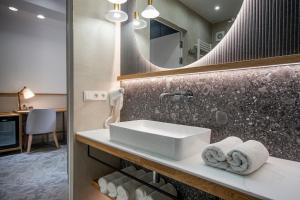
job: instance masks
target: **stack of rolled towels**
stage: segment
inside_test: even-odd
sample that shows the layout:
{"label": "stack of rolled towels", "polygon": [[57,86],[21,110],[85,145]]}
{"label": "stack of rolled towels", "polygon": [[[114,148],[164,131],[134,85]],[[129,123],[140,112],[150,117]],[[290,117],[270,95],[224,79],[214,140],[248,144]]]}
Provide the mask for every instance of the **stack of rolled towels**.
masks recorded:
{"label": "stack of rolled towels", "polygon": [[[117,200],[167,200],[172,199],[167,196],[161,193],[157,192],[153,189],[137,181],[132,179],[125,175],[119,172],[114,172],[110,174],[99,178],[98,182],[101,192]],[[143,170],[138,170],[133,166],[129,166],[131,167],[124,168],[122,171],[138,178],[171,194],[177,197],[177,192],[173,185],[169,183],[167,185],[164,180],[161,178],[159,182],[155,183],[153,181],[153,175],[151,171],[147,173]]]}
{"label": "stack of rolled towels", "polygon": [[252,173],[260,168],[267,160],[269,156],[269,152],[263,144],[259,142],[254,140],[250,140],[243,142],[240,138],[231,136],[219,142],[211,144],[206,147],[202,153],[202,158],[205,163],[210,166],[222,169],[234,173],[242,175],[247,175]]}

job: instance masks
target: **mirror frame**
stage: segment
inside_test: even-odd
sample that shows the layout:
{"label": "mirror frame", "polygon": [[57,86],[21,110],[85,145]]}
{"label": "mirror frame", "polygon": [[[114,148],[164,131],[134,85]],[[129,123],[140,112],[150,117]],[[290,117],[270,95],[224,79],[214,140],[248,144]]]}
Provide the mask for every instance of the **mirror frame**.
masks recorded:
{"label": "mirror frame", "polygon": [[[300,34],[294,33],[300,28],[300,24],[295,23],[293,26],[285,26],[285,24],[289,24],[298,17],[298,12],[292,12],[294,8],[290,8],[287,2],[291,0],[282,0],[284,3],[276,2],[276,8],[272,8],[272,4],[264,3],[260,0],[244,0],[243,4],[234,24],[232,26],[221,42],[206,56],[191,64],[180,68],[168,69],[159,68],[146,60],[142,62],[145,66],[140,66],[139,62],[135,67],[138,71],[131,74],[119,75],[118,80],[124,80],[131,79],[174,75],[217,71],[243,69],[253,67],[259,67],[292,63],[296,63],[300,62],[300,44],[296,43],[300,40]],[[271,14],[276,13],[276,16],[281,17],[285,16],[286,12],[295,14],[289,18],[290,22],[282,20],[278,22],[276,19],[266,25],[263,20],[273,19]],[[261,7],[265,6],[265,10],[268,10],[269,15],[262,19],[263,10],[256,7]],[[281,6],[286,6],[286,11],[282,11]],[[276,30],[275,28],[282,29],[286,31],[273,31]],[[135,53],[139,51],[136,48],[131,50]],[[295,34],[292,39],[287,36]],[[146,65],[149,70],[143,70]],[[127,60],[123,56],[121,60]],[[282,40],[277,40],[279,36]],[[124,67],[122,62],[121,69]],[[272,38],[269,40],[270,34]],[[134,55],[130,55],[132,59]],[[129,4],[129,9],[132,8]],[[298,0],[292,0],[296,2]],[[127,49],[127,53],[130,49]],[[129,0],[128,2],[133,2]]]}

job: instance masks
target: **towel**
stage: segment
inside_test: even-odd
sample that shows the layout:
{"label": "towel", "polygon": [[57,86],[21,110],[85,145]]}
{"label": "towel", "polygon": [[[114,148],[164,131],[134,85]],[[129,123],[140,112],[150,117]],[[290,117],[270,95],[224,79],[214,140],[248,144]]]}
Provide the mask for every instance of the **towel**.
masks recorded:
{"label": "towel", "polygon": [[[173,199],[159,192],[155,191],[156,192],[153,192],[144,199],[146,200],[171,200]],[[159,188],[175,196],[177,196],[177,192],[173,185],[169,183],[167,184],[166,184]]]}
{"label": "towel", "polygon": [[229,166],[228,162],[226,161],[227,155],[227,153],[235,147],[243,142],[240,138],[231,136],[232,137],[227,137],[227,138],[219,142],[208,145],[203,151],[202,154],[202,158],[205,163],[210,166],[222,169],[227,169]]}
{"label": "towel", "polygon": [[[135,200],[135,193],[136,189],[143,185],[139,182],[134,180],[131,180],[127,182],[126,183],[121,185],[117,187],[117,200]],[[152,172],[150,172],[148,173],[143,175],[139,177],[138,178],[146,182],[150,182],[151,181],[153,177]]]}
{"label": "towel", "polygon": [[[142,186],[137,189],[136,188],[135,194],[136,192],[136,200],[144,200],[146,196],[147,196],[153,192],[155,191],[155,190],[145,185],[142,185]],[[160,187],[164,185],[165,185],[165,180],[161,178],[160,177],[160,181],[157,183],[153,183],[153,181],[152,181],[148,183],[154,186],[159,187]]]}
{"label": "towel", "polygon": [[[112,173],[107,175],[103,177],[99,178],[98,182],[100,189],[101,192],[105,194],[109,191],[107,189],[108,187],[108,182],[112,181],[112,180],[120,178],[123,175],[119,172],[114,172]],[[133,166],[128,167],[121,170],[128,173],[131,172],[136,171],[136,168]]]}
{"label": "towel", "polygon": [[[117,197],[117,187],[131,180],[132,180],[132,179],[125,175],[122,175],[120,178],[116,179],[113,180],[109,182],[107,188],[108,192],[108,196],[109,196],[113,198]],[[143,170],[139,170],[137,171],[133,172],[135,173],[129,172],[130,175],[136,176],[134,177],[139,177],[145,174],[146,172]]]}
{"label": "towel", "polygon": [[257,141],[251,140],[248,141],[235,147],[228,153],[228,157],[227,160],[230,166],[229,165],[228,171],[242,175],[247,175],[255,171],[261,167],[267,160],[269,156],[269,153],[265,146],[261,143]]}

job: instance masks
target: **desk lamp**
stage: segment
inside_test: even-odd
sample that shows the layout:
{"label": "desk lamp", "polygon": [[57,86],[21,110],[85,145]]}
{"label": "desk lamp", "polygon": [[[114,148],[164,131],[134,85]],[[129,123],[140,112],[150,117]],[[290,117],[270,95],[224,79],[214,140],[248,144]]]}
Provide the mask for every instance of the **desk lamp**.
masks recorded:
{"label": "desk lamp", "polygon": [[35,94],[31,91],[33,90],[31,90],[25,86],[25,87],[18,92],[18,109],[21,110],[22,110],[21,105],[21,95],[23,95],[24,99],[29,99],[35,96]]}

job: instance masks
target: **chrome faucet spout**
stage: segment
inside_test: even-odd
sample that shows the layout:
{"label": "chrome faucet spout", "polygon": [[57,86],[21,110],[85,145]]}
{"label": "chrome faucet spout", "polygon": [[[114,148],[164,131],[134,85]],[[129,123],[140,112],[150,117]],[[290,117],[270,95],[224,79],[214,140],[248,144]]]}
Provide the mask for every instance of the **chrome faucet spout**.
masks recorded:
{"label": "chrome faucet spout", "polygon": [[170,93],[169,92],[165,93],[161,93],[159,97],[160,102],[162,102],[162,100],[166,97],[177,96],[181,97],[185,97],[189,99],[190,99],[194,96],[192,91],[191,90],[187,90],[185,91],[178,91]]}

